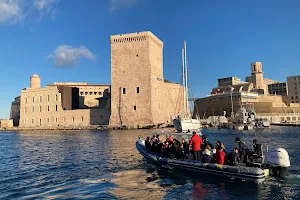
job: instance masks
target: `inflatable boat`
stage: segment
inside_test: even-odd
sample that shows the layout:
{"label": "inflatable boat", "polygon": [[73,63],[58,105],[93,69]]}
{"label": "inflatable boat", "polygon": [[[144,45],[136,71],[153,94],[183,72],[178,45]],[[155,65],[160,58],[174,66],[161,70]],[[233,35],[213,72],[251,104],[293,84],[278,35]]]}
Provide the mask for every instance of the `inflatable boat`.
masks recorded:
{"label": "inflatable boat", "polygon": [[199,161],[190,160],[186,159],[171,159],[147,150],[145,146],[145,140],[141,136],[136,143],[136,148],[145,158],[154,162],[157,164],[166,165],[172,166],[178,168],[182,168],[186,170],[190,170],[220,176],[227,177],[233,179],[239,179],[244,181],[248,181],[258,183],[262,183],[268,175],[272,175],[282,179],[284,179],[287,174],[287,170],[290,165],[290,162],[288,154],[286,150],[282,148],[272,149],[267,152],[266,159],[260,164],[254,164],[251,166],[234,166],[213,164],[203,163]]}

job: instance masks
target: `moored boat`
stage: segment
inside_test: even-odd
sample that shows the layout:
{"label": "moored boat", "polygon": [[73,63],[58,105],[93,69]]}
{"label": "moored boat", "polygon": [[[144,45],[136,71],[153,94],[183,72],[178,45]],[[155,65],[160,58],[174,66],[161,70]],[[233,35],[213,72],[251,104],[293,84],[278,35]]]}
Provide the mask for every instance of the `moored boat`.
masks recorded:
{"label": "moored boat", "polygon": [[245,166],[234,166],[213,164],[203,163],[199,161],[190,160],[186,159],[172,159],[147,150],[145,146],[145,140],[140,137],[136,143],[136,148],[145,158],[154,162],[161,165],[169,165],[178,168],[183,168],[181,169],[196,171],[209,174],[247,181],[258,183],[260,183],[264,181],[266,177],[270,175],[283,179],[286,177],[288,168],[290,166],[290,162],[288,154],[286,150],[282,148],[278,148],[272,149],[267,152],[266,159],[263,159],[262,163],[258,164],[253,162],[253,165]]}

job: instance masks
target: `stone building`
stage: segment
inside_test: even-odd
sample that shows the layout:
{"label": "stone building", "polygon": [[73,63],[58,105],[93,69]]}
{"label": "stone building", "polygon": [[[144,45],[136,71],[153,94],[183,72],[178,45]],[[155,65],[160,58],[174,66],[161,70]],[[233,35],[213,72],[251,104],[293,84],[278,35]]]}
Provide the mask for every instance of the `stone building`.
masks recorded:
{"label": "stone building", "polygon": [[236,85],[246,83],[242,81],[241,80],[241,79],[237,77],[225,77],[227,78],[222,78],[218,79],[218,87],[221,87],[231,85]]}
{"label": "stone building", "polygon": [[12,102],[11,106],[10,115],[10,119],[13,120],[13,126],[19,126],[20,114],[20,96],[18,96],[18,98],[17,96],[13,102]]}
{"label": "stone building", "polygon": [[99,99],[103,97],[108,96],[110,92],[110,85],[100,84],[89,84],[86,82],[55,82],[54,84],[50,84],[47,86],[64,86],[75,87],[79,89],[79,108],[95,108],[99,107]]}
{"label": "stone building", "polygon": [[[213,88],[210,95],[204,98],[196,99],[194,103],[194,115],[197,115],[203,118],[214,115],[223,115],[225,110],[227,116],[230,116],[232,108],[234,113],[238,112],[242,107],[255,109],[254,110],[259,114],[277,115],[277,113],[300,113],[300,104],[295,102],[297,92],[300,88],[297,89],[300,84],[299,77],[292,77],[288,78],[288,85],[293,85],[289,98],[286,95],[285,83],[281,83],[277,81],[269,79],[263,77],[262,66],[261,62],[253,62],[251,65],[251,76],[246,77],[247,83],[235,84],[214,88]],[[220,80],[218,79],[218,85]],[[283,117],[284,119],[288,117]]]}
{"label": "stone building", "polygon": [[298,76],[291,76],[287,77],[288,93],[289,102],[292,103],[300,103],[300,75],[296,75]]}
{"label": "stone building", "polygon": [[110,37],[111,49],[111,111],[110,126],[117,126],[140,127],[161,124],[171,124],[174,116],[178,114],[182,114],[183,109],[182,96],[180,97],[182,86],[178,84],[165,82],[163,75],[163,42],[152,33],[148,31],[127,34],[113,35]]}
{"label": "stone building", "polygon": [[41,80],[39,76],[35,74],[31,77],[30,82],[30,88],[26,88],[21,91],[20,108],[20,127],[44,127],[67,126],[83,126],[92,125],[107,124],[109,120],[110,111],[106,109],[97,108],[83,109],[79,109],[79,88],[74,87],[67,85],[51,85],[41,89]]}

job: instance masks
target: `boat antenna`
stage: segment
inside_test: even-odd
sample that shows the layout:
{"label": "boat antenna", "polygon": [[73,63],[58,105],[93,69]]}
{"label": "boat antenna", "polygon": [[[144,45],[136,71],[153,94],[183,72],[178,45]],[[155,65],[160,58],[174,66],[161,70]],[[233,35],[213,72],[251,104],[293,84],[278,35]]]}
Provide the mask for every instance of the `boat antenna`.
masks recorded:
{"label": "boat antenna", "polygon": [[187,72],[187,59],[186,55],[187,51],[186,46],[186,41],[184,41],[184,57],[185,61],[184,59],[185,69],[185,84],[186,92],[185,90],[186,96],[186,100],[185,98],[186,104],[186,111],[185,115],[187,115],[188,107],[188,90],[187,86],[188,88],[187,81],[187,77],[188,79]]}

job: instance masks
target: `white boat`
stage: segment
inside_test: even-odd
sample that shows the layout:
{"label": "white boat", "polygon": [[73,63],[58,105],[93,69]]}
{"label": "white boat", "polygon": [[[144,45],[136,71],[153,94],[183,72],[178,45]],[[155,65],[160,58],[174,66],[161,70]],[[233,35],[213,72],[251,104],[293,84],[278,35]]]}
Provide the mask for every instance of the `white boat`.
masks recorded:
{"label": "white boat", "polygon": [[183,104],[183,108],[184,108],[183,112],[183,116],[179,116],[175,119],[173,121],[174,128],[179,132],[184,132],[182,133],[197,131],[195,132],[199,132],[201,129],[201,125],[200,118],[198,119],[193,119],[190,115],[189,105],[188,100],[188,83],[187,78],[188,80],[187,72],[187,68],[186,49],[186,42],[184,42],[184,47],[182,50],[182,75],[183,95],[184,99]]}
{"label": "white boat", "polygon": [[168,165],[174,167],[180,168],[184,170],[188,170],[225,177],[232,179],[236,179],[258,183],[260,183],[264,181],[266,177],[270,175],[281,179],[285,179],[287,173],[290,166],[290,161],[289,156],[286,150],[282,148],[277,148],[271,149],[267,151],[266,156],[261,156],[262,160],[259,164],[255,162],[246,166],[234,166],[213,164],[203,163],[199,161],[190,160],[186,159],[172,159],[147,150],[145,146],[145,140],[140,136],[136,143],[136,147],[140,154],[144,156],[147,159],[157,164],[164,165]]}

